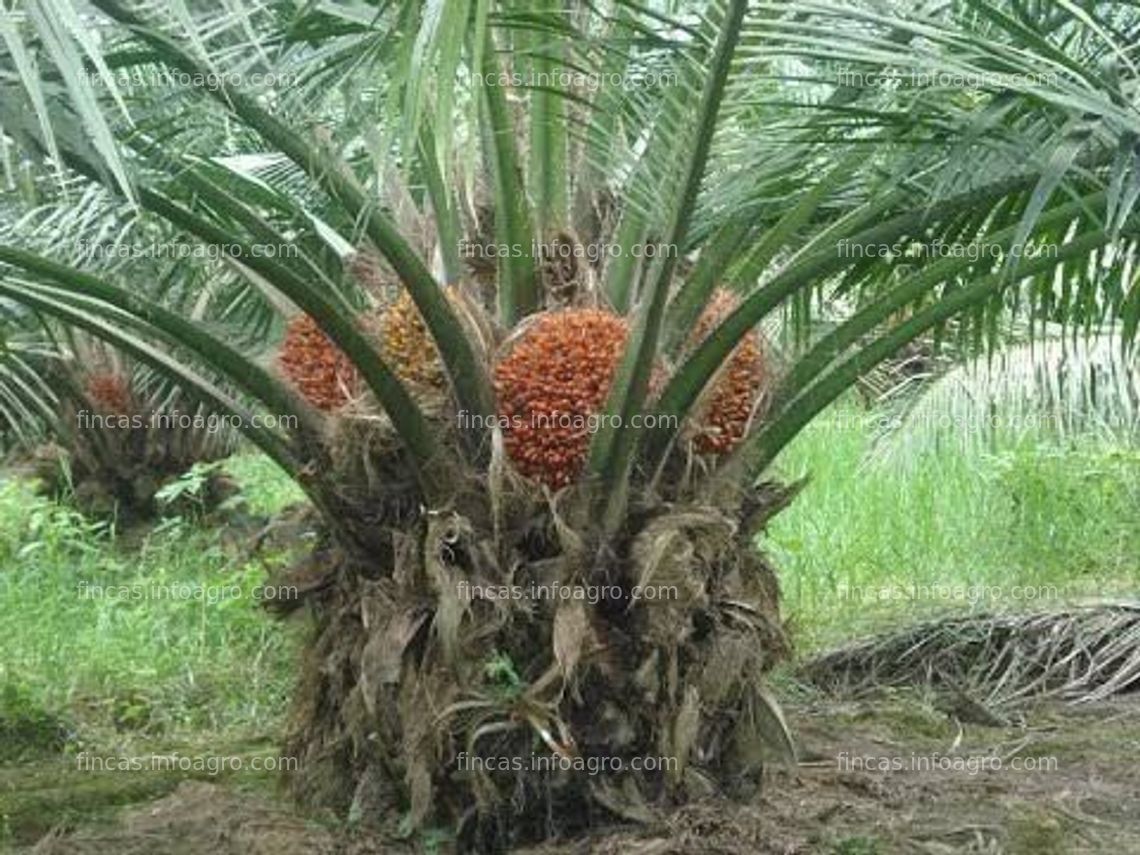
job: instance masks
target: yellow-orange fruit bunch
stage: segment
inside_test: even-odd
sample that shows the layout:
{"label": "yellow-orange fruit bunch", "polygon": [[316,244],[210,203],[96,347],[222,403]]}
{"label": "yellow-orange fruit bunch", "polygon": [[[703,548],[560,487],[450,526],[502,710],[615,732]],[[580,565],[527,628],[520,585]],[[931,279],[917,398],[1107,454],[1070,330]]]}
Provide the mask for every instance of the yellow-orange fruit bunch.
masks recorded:
{"label": "yellow-orange fruit bunch", "polygon": [[[767,381],[767,370],[762,340],[759,332],[754,330],[744,337],[726,361],[720,375],[708,391],[696,416],[693,434],[693,444],[697,453],[723,455],[733,450],[745,435],[757,401]],[[690,340],[690,346],[696,346],[729,314],[738,306],[738,300],[731,292],[721,289],[716,292],[697,323]]]}
{"label": "yellow-orange fruit bunch", "polygon": [[569,309],[542,315],[528,328],[494,369],[499,423],[503,428],[505,449],[518,471],[556,490],[572,482],[582,470],[596,419],[605,402],[628,334],[628,323],[618,315],[595,309]]}
{"label": "yellow-orange fruit bunch", "polygon": [[133,408],[134,399],[130,387],[130,380],[120,373],[112,371],[101,371],[87,377],[85,391],[88,398],[98,411],[107,414],[120,415],[129,413]]}
{"label": "yellow-orange fruit bunch", "polygon": [[314,320],[308,314],[300,314],[289,321],[277,360],[282,372],[307,401],[322,410],[329,411],[337,409],[347,403],[358,380],[357,371],[345,354],[322,332]]}
{"label": "yellow-orange fruit bunch", "polygon": [[379,316],[377,323],[381,355],[403,382],[416,386],[442,390],[446,388],[447,382],[440,356],[416,305],[409,293],[405,289]]}

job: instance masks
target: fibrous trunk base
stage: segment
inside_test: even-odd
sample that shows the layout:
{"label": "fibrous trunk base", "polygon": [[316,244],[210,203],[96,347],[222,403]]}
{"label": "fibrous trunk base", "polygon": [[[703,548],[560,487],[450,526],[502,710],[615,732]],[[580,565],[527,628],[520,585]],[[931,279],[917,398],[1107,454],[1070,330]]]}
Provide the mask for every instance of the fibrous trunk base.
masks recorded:
{"label": "fibrous trunk base", "polygon": [[791,749],[779,712],[763,686],[765,673],[788,652],[779,618],[776,577],[730,513],[702,505],[643,506],[630,518],[628,531],[603,549],[593,544],[590,520],[568,490],[555,506],[530,494],[494,489],[485,514],[431,513],[383,532],[387,547],[364,556],[333,550],[310,562],[304,572],[324,574],[325,583],[306,585],[316,623],[297,698],[289,752],[301,760],[291,786],[302,800],[396,832],[428,827],[456,829],[462,849],[492,851],[521,842],[572,833],[600,821],[652,819],[663,805],[714,793],[743,796],[756,785],[763,762]]}

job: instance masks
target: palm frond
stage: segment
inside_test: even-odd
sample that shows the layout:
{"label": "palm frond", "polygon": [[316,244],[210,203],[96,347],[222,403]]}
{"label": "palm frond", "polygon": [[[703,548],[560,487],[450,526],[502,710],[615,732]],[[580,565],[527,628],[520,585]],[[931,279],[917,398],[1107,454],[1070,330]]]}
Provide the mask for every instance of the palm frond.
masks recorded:
{"label": "palm frond", "polygon": [[1135,442],[1140,435],[1140,362],[1133,351],[1125,351],[1120,329],[1111,329],[1069,337],[1054,329],[1053,337],[1005,346],[995,354],[984,354],[954,366],[912,389],[895,391],[880,402],[885,411],[875,419],[880,427],[868,459],[871,465],[910,469],[925,455],[952,447],[974,454],[1002,439],[1063,442],[1077,433],[1100,434],[1120,444]]}

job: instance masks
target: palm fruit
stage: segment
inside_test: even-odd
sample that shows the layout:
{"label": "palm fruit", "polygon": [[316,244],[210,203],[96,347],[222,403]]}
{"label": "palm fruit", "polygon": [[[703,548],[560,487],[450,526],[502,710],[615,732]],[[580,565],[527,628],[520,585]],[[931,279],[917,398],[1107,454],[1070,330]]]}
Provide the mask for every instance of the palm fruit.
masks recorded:
{"label": "palm fruit", "polygon": [[134,397],[131,390],[129,378],[120,373],[108,370],[91,374],[86,380],[85,391],[88,398],[96,409],[105,414],[118,415],[125,414],[133,410]]}
{"label": "palm fruit", "polygon": [[568,309],[541,315],[519,338],[494,368],[499,424],[503,426],[505,450],[520,473],[556,490],[576,479],[583,467],[594,426],[605,402],[628,335],[628,324],[622,317],[598,309]]}
{"label": "palm fruit", "polygon": [[383,309],[376,322],[381,354],[385,361],[403,382],[421,389],[445,390],[447,383],[446,375],[436,346],[409,292],[402,290],[395,300]]}
{"label": "palm fruit", "polygon": [[319,409],[329,411],[340,408],[351,398],[358,381],[357,371],[349,359],[323,332],[308,314],[300,314],[289,321],[278,357],[278,362],[283,373],[306,400]]}
{"label": "palm fruit", "polygon": [[[758,399],[767,381],[767,369],[762,337],[757,329],[744,337],[726,361],[717,379],[706,393],[696,412],[690,433],[694,449],[701,454],[724,455],[733,450],[744,436]],[[738,306],[738,298],[728,290],[718,289],[698,321],[690,338],[690,347],[695,347]]]}

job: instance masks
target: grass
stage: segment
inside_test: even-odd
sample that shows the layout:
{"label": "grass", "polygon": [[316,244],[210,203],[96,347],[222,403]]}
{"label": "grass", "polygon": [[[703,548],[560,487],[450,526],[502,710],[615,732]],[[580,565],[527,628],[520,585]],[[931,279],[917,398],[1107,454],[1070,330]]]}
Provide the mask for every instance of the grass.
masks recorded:
{"label": "grass", "polygon": [[811,482],[795,503],[772,523],[764,543],[780,573],[786,611],[795,628],[801,652],[953,609],[1047,608],[1093,596],[1136,596],[1140,579],[1140,452],[1089,437],[1060,446],[1038,439],[1010,440],[985,454],[951,450],[926,455],[902,471],[866,463],[872,433],[856,419],[825,416],[800,436],[779,461],[786,478],[810,473]]}
{"label": "grass", "polygon": [[270,516],[280,512],[287,507],[305,500],[304,492],[268,458],[260,454],[240,454],[227,459],[224,469],[240,484],[243,498],[249,511],[254,514]]}
{"label": "grass", "polygon": [[[231,516],[240,529],[214,528],[172,515],[148,533],[117,533],[107,525],[91,523],[65,506],[36,497],[28,483],[0,479],[0,624],[4,629],[4,651],[0,661],[0,852],[17,843],[29,844],[61,823],[107,819],[118,806],[160,798],[188,777],[214,778],[211,773],[175,770],[130,774],[75,766],[84,751],[97,757],[144,757],[150,754],[203,758],[248,758],[274,752],[292,689],[302,627],[292,628],[266,616],[252,597],[269,564],[288,559],[286,555],[250,557],[246,547],[259,520],[298,500],[300,491],[262,456],[242,455],[225,465],[242,486],[245,507]],[[239,785],[271,790],[278,782],[273,774],[244,768],[227,774]]]}
{"label": "grass", "polygon": [[[64,506],[36,497],[27,484],[11,480],[0,483],[0,622],[6,629],[4,656],[0,664],[0,696],[25,712],[20,720],[66,720],[78,736],[101,729],[172,735],[203,732],[264,733],[280,720],[292,682],[296,635],[265,615],[256,602],[257,586],[265,581],[266,563],[285,558],[244,555],[244,538],[233,544],[218,531],[175,516],[141,538],[118,538],[104,525],[91,523]],[[289,493],[264,473],[252,491],[262,509],[273,509],[289,499]],[[242,458],[243,477],[263,466]]]}

